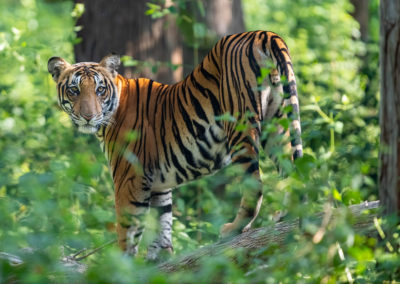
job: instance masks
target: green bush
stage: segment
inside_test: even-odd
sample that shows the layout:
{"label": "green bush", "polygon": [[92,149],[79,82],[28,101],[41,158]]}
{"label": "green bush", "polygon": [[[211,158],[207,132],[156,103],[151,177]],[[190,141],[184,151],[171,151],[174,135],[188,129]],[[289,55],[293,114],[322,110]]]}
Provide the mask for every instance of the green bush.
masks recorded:
{"label": "green bush", "polygon": [[[0,251],[11,253],[27,255],[28,259],[27,266],[18,273],[23,282],[35,282],[42,283],[53,273],[61,270],[57,261],[65,248],[66,255],[84,247],[93,247],[114,238],[114,232],[106,229],[114,222],[112,183],[102,154],[95,138],[78,134],[73,129],[68,117],[58,109],[55,85],[47,71],[47,59],[56,54],[73,61],[74,21],[71,15],[73,4],[68,1],[38,1],[32,0],[0,2],[0,106],[0,214],[2,220],[0,230]],[[0,282],[7,278],[14,269],[3,263],[0,269]],[[35,249],[34,254],[26,253],[27,248]]]}

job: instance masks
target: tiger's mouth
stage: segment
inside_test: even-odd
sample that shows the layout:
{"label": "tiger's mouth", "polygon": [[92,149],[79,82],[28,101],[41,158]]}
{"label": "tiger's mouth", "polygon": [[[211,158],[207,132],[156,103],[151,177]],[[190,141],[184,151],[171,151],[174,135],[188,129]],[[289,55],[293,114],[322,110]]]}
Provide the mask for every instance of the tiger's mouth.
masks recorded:
{"label": "tiger's mouth", "polygon": [[99,126],[95,126],[88,124],[84,125],[77,125],[78,131],[86,134],[93,134],[97,132],[98,132],[99,128],[100,128]]}
{"label": "tiger's mouth", "polygon": [[93,117],[92,119],[88,120],[84,118],[80,115],[76,115],[72,114],[74,115],[70,115],[71,120],[73,124],[77,129],[79,132],[87,134],[94,134],[98,132],[102,126],[106,127],[110,124],[112,124],[112,120],[110,116],[111,115],[106,115],[100,114]]}
{"label": "tiger's mouth", "polygon": [[94,134],[98,132],[101,126],[101,125],[105,125],[104,120],[102,116],[94,116],[92,119],[88,120],[80,116],[74,117],[76,116],[71,116],[71,119],[73,123],[79,132],[87,134]]}

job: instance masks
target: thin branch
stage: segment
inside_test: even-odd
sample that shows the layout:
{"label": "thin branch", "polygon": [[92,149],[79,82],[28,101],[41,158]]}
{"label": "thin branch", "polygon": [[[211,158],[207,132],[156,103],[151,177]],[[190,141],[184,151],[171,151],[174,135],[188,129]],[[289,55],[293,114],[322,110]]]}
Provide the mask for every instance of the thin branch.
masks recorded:
{"label": "thin branch", "polygon": [[107,246],[116,242],[118,241],[115,239],[114,239],[94,249],[85,255],[78,257],[77,256],[81,253],[86,251],[86,249],[84,249],[78,252],[72,256],[72,259],[76,261],[80,261],[89,256],[93,254]]}

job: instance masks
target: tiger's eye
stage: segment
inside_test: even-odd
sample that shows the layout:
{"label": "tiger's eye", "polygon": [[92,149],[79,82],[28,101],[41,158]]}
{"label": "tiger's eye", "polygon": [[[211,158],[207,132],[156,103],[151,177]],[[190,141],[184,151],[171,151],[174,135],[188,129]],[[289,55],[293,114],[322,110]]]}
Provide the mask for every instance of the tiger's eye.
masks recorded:
{"label": "tiger's eye", "polygon": [[98,95],[103,95],[104,91],[105,93],[105,88],[101,86],[99,86],[96,91]]}
{"label": "tiger's eye", "polygon": [[79,93],[79,89],[75,86],[68,88],[68,92],[73,95],[78,95]]}

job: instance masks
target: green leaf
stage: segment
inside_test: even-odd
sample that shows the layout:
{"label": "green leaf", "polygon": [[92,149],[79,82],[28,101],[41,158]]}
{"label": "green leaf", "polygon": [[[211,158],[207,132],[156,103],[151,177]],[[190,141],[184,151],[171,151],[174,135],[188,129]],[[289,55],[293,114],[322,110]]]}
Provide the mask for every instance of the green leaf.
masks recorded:
{"label": "green leaf", "polygon": [[302,157],[298,158],[294,161],[296,168],[296,169],[301,176],[307,179],[311,178],[310,177],[310,175],[311,171],[317,166],[315,164],[316,162],[314,157],[310,155],[305,153]]}
{"label": "green leaf", "polygon": [[282,118],[278,120],[278,123],[285,129],[283,130],[287,130],[289,129],[290,121],[290,120],[286,118]]}
{"label": "green leaf", "polygon": [[260,86],[262,84],[265,78],[269,75],[270,71],[270,69],[266,68],[261,68],[260,70],[260,74],[257,78],[257,82]]}
{"label": "green leaf", "polygon": [[342,201],[342,197],[341,195],[335,187],[332,191],[332,195],[335,200]]}
{"label": "green leaf", "polygon": [[71,16],[76,19],[80,18],[83,14],[85,10],[85,5],[82,3],[75,3],[75,5],[71,13]]}
{"label": "green leaf", "polygon": [[219,121],[236,122],[237,120],[236,118],[229,113],[225,113],[225,114],[219,116],[215,116],[215,120],[218,121]]}

